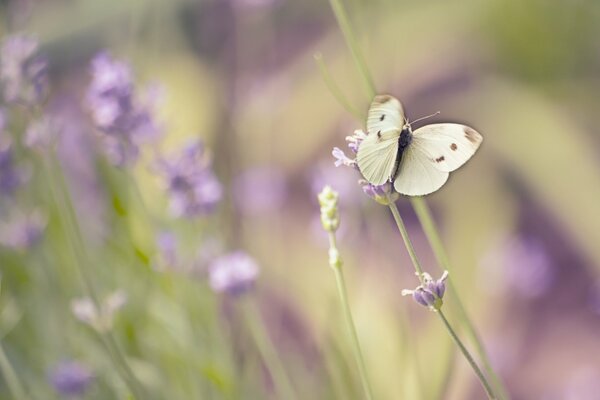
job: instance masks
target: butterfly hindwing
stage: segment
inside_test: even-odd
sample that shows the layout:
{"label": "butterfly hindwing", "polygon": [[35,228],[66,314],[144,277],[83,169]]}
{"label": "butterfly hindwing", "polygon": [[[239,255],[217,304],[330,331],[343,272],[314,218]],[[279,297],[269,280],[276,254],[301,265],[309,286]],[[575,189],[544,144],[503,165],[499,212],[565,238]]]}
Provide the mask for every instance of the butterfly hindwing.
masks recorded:
{"label": "butterfly hindwing", "polygon": [[417,145],[439,171],[452,172],[464,164],[475,152],[482,142],[483,138],[477,131],[465,125],[448,123],[427,125],[418,129],[413,132],[413,143]]}
{"label": "butterfly hindwing", "polygon": [[401,130],[404,123],[404,113],[402,105],[395,97],[388,95],[377,95],[373,100],[368,111],[367,122],[367,135],[375,134],[378,132],[385,132],[391,130]]}
{"label": "butterfly hindwing", "polygon": [[437,169],[430,160],[428,154],[424,152],[421,146],[413,138],[413,143],[404,150],[398,171],[394,181],[394,189],[399,193],[410,196],[421,196],[437,191],[447,180],[450,173]]}
{"label": "butterfly hindwing", "polygon": [[394,171],[398,150],[398,139],[400,134],[400,130],[389,130],[384,132],[378,131],[374,134],[370,134],[360,143],[357,154],[356,160],[360,171],[366,180],[370,183],[376,185],[380,185],[388,181],[391,177]]}

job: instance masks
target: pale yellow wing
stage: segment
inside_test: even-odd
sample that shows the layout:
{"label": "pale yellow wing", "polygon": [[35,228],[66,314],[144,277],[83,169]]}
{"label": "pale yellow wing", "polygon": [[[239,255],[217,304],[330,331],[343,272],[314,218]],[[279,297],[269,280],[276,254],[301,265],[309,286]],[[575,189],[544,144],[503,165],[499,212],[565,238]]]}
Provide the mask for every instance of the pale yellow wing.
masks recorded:
{"label": "pale yellow wing", "polygon": [[437,191],[447,181],[449,174],[436,168],[427,155],[422,149],[417,140],[413,139],[412,143],[403,151],[402,157],[398,171],[394,181],[394,187],[396,191],[402,194],[410,196],[422,196]]}
{"label": "pale yellow wing", "polygon": [[385,132],[391,130],[397,130],[401,131],[404,124],[404,112],[401,103],[394,97],[390,95],[378,95],[374,97],[369,109],[367,119],[367,135],[375,134],[378,132]]}
{"label": "pale yellow wing", "polygon": [[418,129],[413,132],[413,143],[410,145],[416,144],[428,157],[438,170],[449,172],[454,171],[470,159],[479,147],[483,140],[482,136],[475,130],[465,125],[448,123],[442,124],[434,124],[425,126]]}
{"label": "pale yellow wing", "polygon": [[356,158],[359,169],[365,179],[370,183],[376,185],[380,185],[390,180],[395,168],[398,149],[399,130],[389,130],[384,132],[377,131],[376,133],[370,134],[360,143]]}

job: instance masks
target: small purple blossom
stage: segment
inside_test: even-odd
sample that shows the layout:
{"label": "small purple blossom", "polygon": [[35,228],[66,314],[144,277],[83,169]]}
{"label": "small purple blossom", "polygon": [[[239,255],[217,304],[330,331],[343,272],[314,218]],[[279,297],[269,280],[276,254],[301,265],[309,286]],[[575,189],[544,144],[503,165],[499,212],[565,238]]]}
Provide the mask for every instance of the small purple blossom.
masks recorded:
{"label": "small purple blossom", "polygon": [[391,183],[387,182],[381,185],[375,185],[371,184],[364,180],[359,181],[361,186],[364,193],[381,204],[387,205],[391,202],[395,202],[398,198],[399,194],[395,192]]}
{"label": "small purple blossom", "polygon": [[2,44],[0,48],[0,85],[4,100],[9,103],[22,103],[27,105],[31,105],[39,102],[42,100],[47,88],[47,64],[46,60],[38,55],[38,42],[30,37],[15,35],[7,38]]}
{"label": "small purple blossom", "polygon": [[50,383],[59,394],[64,396],[71,397],[82,396],[87,391],[94,380],[94,376],[91,370],[84,364],[74,361],[63,361],[55,366],[50,373],[49,378]]}
{"label": "small purple blossom", "polygon": [[180,155],[160,162],[159,166],[165,178],[170,200],[170,210],[175,217],[195,217],[211,213],[215,209],[223,194],[222,186],[210,168],[211,163],[203,145],[200,141],[195,141],[184,148]]}
{"label": "small purple blossom", "polygon": [[285,175],[278,169],[267,167],[258,167],[244,171],[241,175],[237,177],[233,185],[234,197],[236,204],[243,214],[248,215],[258,215],[270,212],[275,212],[281,208],[286,199],[287,191]]}
{"label": "small purple blossom", "polygon": [[31,248],[41,241],[47,222],[47,218],[40,212],[36,210],[28,215],[17,213],[13,215],[11,220],[0,226],[0,244],[18,251],[23,251]]}
{"label": "small purple blossom", "polygon": [[433,312],[439,310],[443,304],[442,300],[445,293],[446,285],[446,281],[448,277],[448,271],[445,271],[440,279],[435,280],[427,273],[422,273],[422,284],[418,286],[415,290],[402,290],[402,296],[411,295],[417,303],[430,308]]}
{"label": "small purple blossom", "polygon": [[333,147],[332,154],[336,160],[334,163],[335,166],[338,167],[342,165],[349,166],[354,166],[356,163],[356,161],[347,157],[343,150],[337,147]]}
{"label": "small purple blossom", "polygon": [[224,293],[235,296],[241,295],[252,287],[259,273],[259,268],[255,260],[243,251],[238,251],[219,257],[212,262],[209,267],[209,283],[212,289],[218,293]]}
{"label": "small purple blossom", "polygon": [[91,112],[95,126],[104,134],[103,138],[108,157],[115,165],[122,166],[131,164],[138,158],[140,145],[158,136],[160,130],[153,116],[155,104],[156,90],[144,101],[137,95],[131,69],[126,63],[113,59],[107,52],[102,52],[95,57],[91,63],[92,80],[87,93],[87,104]]}

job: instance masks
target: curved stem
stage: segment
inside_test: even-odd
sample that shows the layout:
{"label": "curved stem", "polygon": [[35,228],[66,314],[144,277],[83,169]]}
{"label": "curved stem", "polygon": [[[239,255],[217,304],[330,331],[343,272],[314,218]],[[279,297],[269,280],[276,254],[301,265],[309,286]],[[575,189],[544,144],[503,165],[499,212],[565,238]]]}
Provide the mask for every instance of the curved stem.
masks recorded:
{"label": "curved stem", "polygon": [[243,303],[246,322],[260,353],[260,355],[264,362],[273,380],[281,398],[293,400],[298,398],[297,397],[290,379],[284,367],[284,365],[275,348],[260,316],[260,313],[254,304]]}
{"label": "curved stem", "polygon": [[441,310],[437,310],[437,314],[439,315],[452,338],[457,345],[460,349],[463,354],[478,377],[489,399],[493,400],[497,399],[489,383],[479,367],[471,355],[462,342],[458,337],[456,333],[445,316]]}
{"label": "curved stem", "polygon": [[[492,367],[491,362],[477,331],[465,308],[457,290],[451,280],[448,283],[449,291],[454,300],[455,308],[461,323],[465,328],[485,369],[501,399],[508,399],[508,394],[501,380]],[[434,222],[430,211],[424,199],[420,197],[411,197],[411,203],[421,224],[439,265],[445,270],[452,272],[452,267],[437,229]]]}
{"label": "curved stem", "polygon": [[[367,400],[372,400],[373,398],[371,386],[368,379],[367,370],[353,318],[351,311],[342,268],[340,265],[331,265],[332,268],[335,274],[338,293],[341,301],[344,315],[349,333],[350,333],[355,359],[358,366],[360,377]],[[329,232],[329,238],[330,250],[337,252],[337,247],[335,235],[333,232]]]}
{"label": "curved stem", "polygon": [[19,380],[17,375],[10,362],[5,352],[1,342],[0,343],[0,369],[10,392],[12,397],[17,400],[22,400],[30,398],[25,394],[25,391]]}

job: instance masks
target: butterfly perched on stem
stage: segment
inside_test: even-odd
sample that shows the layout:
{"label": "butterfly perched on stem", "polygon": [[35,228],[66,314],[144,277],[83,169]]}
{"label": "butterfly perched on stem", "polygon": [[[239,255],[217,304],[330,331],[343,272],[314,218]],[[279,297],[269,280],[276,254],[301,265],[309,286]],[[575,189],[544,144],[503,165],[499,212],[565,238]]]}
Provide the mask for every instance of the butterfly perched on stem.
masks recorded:
{"label": "butterfly perched on stem", "polygon": [[426,125],[413,131],[411,125],[405,117],[402,105],[395,97],[388,95],[376,95],[368,111],[367,124],[367,137],[360,143],[356,159],[359,169],[366,180],[373,185],[381,185],[387,182],[392,182],[395,190],[399,193],[411,196],[420,196],[434,192],[444,185],[450,173],[464,164],[477,150],[483,139],[477,131],[465,125],[448,123]]}

